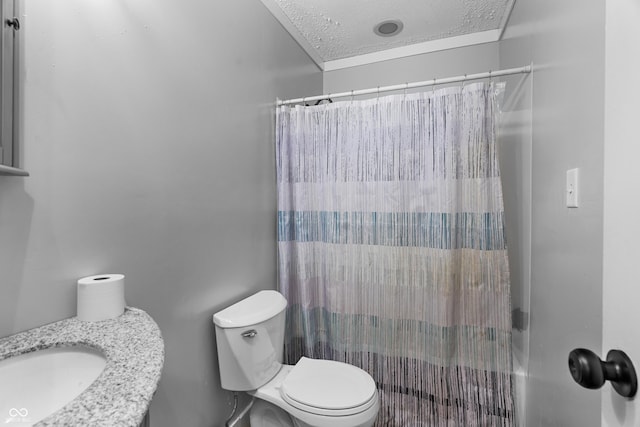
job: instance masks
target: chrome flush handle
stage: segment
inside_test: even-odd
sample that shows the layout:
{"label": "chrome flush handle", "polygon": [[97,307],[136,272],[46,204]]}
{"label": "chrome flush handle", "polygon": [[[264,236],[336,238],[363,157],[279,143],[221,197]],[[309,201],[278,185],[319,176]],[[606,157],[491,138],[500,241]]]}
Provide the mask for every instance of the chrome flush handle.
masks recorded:
{"label": "chrome flush handle", "polygon": [[241,336],[245,338],[253,338],[259,333],[254,329],[250,329],[252,330],[248,330],[242,333]]}

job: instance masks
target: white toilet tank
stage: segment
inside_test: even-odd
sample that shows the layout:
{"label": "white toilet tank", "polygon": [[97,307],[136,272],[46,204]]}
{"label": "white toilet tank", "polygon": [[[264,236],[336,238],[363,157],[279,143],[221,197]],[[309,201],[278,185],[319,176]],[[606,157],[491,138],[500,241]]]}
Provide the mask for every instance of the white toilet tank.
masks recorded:
{"label": "white toilet tank", "polygon": [[234,391],[245,391],[257,389],[273,378],[279,371],[282,363],[284,339],[286,299],[278,291],[261,291],[232,305],[213,315],[215,327],[221,382],[223,389]]}

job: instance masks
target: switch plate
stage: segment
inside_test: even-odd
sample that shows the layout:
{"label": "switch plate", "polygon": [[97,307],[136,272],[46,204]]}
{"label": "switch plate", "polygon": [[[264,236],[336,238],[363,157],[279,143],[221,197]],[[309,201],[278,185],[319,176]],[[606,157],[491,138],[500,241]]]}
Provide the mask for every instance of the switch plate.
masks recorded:
{"label": "switch plate", "polygon": [[579,169],[577,168],[566,171],[566,207],[571,208],[578,208],[579,204]]}

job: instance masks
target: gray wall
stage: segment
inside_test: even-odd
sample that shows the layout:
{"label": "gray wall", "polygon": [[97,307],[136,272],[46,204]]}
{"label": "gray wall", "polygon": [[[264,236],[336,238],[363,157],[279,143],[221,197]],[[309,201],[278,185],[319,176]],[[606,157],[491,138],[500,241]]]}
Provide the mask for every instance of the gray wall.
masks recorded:
{"label": "gray wall", "polygon": [[277,96],[284,98],[322,91],[322,73],[259,2],[242,1],[222,2],[143,0],[128,2],[72,0],[61,2],[31,0],[23,2],[22,111],[23,166],[33,175],[28,178],[0,177],[0,336],[75,315],[75,283],[78,278],[95,273],[120,272],[126,275],[126,301],[149,312],[158,322],[166,342],[166,362],[160,386],[151,408],[154,426],[220,426],[230,411],[230,394],[220,389],[211,314],[259,289],[275,288],[275,195],[273,149],[273,102]]}
{"label": "gray wall", "polygon": [[482,72],[497,68],[499,64],[498,47],[497,42],[441,51],[381,62],[355,67],[332,71],[324,72],[324,93],[338,92],[411,82],[427,80],[440,77],[445,77]]}
{"label": "gray wall", "polygon": [[[503,68],[534,62],[533,94],[526,94],[527,88],[522,96],[532,96],[533,137],[532,144],[532,240],[531,315],[529,377],[527,395],[527,426],[600,426],[600,393],[578,387],[568,374],[567,355],[574,347],[587,347],[600,354],[602,335],[602,267],[604,110],[604,0],[585,1],[581,0],[547,1],[517,2],[500,48],[500,63]],[[566,209],[564,202],[565,174],[567,169],[580,168],[580,208]]]}

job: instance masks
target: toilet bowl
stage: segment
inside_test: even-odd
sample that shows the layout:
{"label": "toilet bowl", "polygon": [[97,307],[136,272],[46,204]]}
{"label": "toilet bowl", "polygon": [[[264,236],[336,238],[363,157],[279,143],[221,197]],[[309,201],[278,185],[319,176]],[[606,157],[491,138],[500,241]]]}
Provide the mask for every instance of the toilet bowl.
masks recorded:
{"label": "toilet bowl", "polygon": [[344,363],[303,357],[294,365],[282,365],[282,356],[284,337],[284,313],[287,301],[277,291],[261,291],[215,314],[214,319],[222,387],[232,391],[245,391],[257,399],[250,411],[251,427],[280,427],[284,426],[307,427],[369,427],[373,425],[379,409],[379,396],[374,382],[369,374],[357,367]]}
{"label": "toilet bowl", "polygon": [[[340,362],[303,358],[294,366],[283,365],[279,373],[268,383],[256,390],[248,393],[262,401],[259,405],[254,405],[251,411],[251,427],[266,427],[272,425],[260,422],[275,410],[269,406],[274,406],[282,410],[292,418],[289,424],[278,424],[283,426],[318,427],[328,426],[337,427],[369,427],[374,423],[379,407],[379,399],[375,384],[369,375],[359,368]],[[270,405],[262,404],[267,401]]]}

